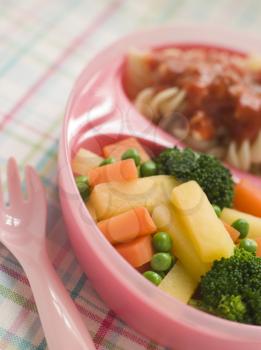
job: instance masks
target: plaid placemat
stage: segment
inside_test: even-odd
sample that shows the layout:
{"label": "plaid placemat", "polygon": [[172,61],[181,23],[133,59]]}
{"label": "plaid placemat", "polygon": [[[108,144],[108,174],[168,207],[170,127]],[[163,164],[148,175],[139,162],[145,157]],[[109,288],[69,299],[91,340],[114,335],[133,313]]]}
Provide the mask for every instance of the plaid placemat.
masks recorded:
{"label": "plaid placemat", "polygon": [[[167,23],[174,23],[179,20],[220,24],[257,33],[261,33],[261,4],[259,0],[221,0],[217,1],[201,0],[145,0],[141,1],[129,0],[64,0],[60,1],[44,0],[0,0],[0,165],[4,166],[8,157],[14,155],[22,168],[29,163],[37,168],[46,186],[49,202],[48,231],[48,247],[54,266],[79,309],[98,349],[136,350],[149,349],[162,349],[161,347],[131,329],[118,318],[100,299],[79,266],[71,249],[61,217],[56,184],[57,148],[63,113],[67,98],[75,79],[91,57],[103,47],[122,35],[136,29]],[[47,348],[28,281],[16,259],[0,244],[0,350],[43,350]]]}

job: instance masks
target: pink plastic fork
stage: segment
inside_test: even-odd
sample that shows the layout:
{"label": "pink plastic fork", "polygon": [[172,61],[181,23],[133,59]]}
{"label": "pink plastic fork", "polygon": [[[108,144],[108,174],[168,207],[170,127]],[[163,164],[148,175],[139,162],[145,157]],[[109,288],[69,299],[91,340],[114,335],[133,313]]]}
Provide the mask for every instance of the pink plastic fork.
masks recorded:
{"label": "pink plastic fork", "polygon": [[9,196],[9,206],[5,206],[0,184],[0,240],[13,254],[21,264],[25,271],[29,280],[33,293],[44,331],[48,345],[50,350],[94,350],[95,348],[91,338],[84,324],[78,311],[58,277],[49,259],[46,248],[45,231],[47,208],[44,189],[40,180],[34,169],[28,166],[26,170],[27,199],[24,199],[21,189],[21,184],[18,170],[15,159],[10,159],[8,163],[7,176]]}

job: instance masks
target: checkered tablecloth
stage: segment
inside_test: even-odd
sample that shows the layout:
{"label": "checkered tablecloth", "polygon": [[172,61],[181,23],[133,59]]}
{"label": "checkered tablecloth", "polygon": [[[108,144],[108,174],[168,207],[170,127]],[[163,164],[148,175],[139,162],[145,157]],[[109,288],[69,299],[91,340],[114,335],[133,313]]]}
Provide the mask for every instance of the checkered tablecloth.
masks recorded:
{"label": "checkered tablecloth", "polygon": [[[48,247],[51,259],[59,275],[78,307],[98,349],[137,350],[163,348],[137,333],[121,321],[100,299],[79,266],[71,249],[61,217],[56,185],[57,151],[60,129],[66,102],[74,81],[90,58],[103,47],[122,35],[136,29],[180,21],[193,22],[206,22],[251,31],[256,34],[261,33],[261,2],[257,0],[141,0],[56,0],[0,0],[0,165],[5,166],[8,156],[15,155],[22,169],[28,163],[36,167],[46,187],[49,201],[48,228]],[[36,308],[26,276],[14,257],[0,244],[0,350],[43,350],[47,348]]]}

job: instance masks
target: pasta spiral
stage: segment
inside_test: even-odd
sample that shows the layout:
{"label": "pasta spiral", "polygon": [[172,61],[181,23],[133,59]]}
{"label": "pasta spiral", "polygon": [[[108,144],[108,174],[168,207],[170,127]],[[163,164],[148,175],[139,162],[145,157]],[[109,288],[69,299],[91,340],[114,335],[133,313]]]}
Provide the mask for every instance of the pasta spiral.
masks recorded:
{"label": "pasta spiral", "polygon": [[226,158],[227,162],[234,166],[246,171],[250,170],[251,166],[254,164],[260,164],[261,162],[261,131],[260,131],[255,141],[251,144],[249,140],[244,140],[238,148],[236,144],[233,140],[229,145]]}
{"label": "pasta spiral", "polygon": [[139,93],[135,99],[134,103],[136,107],[141,113],[154,122],[159,122],[163,118],[167,118],[171,116],[174,112],[182,110],[182,107],[185,101],[186,94],[185,91],[180,89],[176,87],[171,87],[158,91],[154,87],[149,87],[144,89]]}

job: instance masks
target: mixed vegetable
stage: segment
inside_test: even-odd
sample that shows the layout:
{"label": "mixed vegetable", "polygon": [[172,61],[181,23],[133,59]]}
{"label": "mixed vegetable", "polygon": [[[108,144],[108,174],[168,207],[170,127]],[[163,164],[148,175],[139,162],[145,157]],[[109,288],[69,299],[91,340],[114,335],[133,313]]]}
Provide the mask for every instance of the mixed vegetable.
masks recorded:
{"label": "mixed vegetable", "polygon": [[128,138],[102,148],[104,158],[85,149],[80,149],[73,159],[72,166],[77,187],[100,231],[121,256],[125,259],[148,280],[161,289],[183,302],[214,315],[234,321],[261,326],[261,191],[245,180],[235,183],[229,170],[213,156],[197,153],[188,148],[181,150],[176,147],[164,150],[152,159],[136,138]]}

